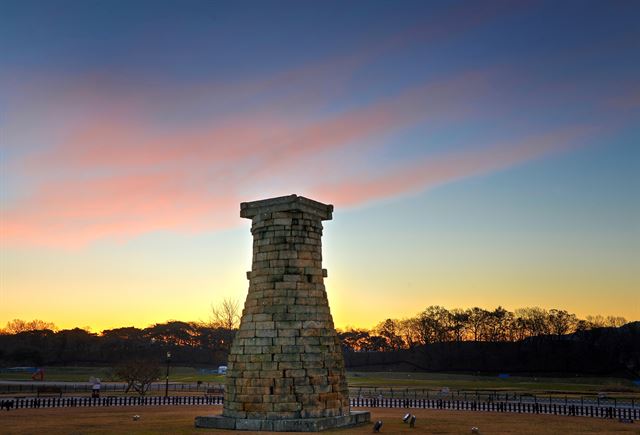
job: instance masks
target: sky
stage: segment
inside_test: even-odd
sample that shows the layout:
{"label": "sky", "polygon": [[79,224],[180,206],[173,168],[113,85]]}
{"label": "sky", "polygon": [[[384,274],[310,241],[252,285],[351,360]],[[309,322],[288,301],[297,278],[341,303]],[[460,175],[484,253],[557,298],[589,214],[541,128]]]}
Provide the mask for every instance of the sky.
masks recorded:
{"label": "sky", "polygon": [[411,317],[431,305],[514,309],[527,306],[564,309],[583,317],[593,313],[640,320],[640,30],[638,1],[286,1],[0,0],[0,326],[15,318],[48,320],[63,328],[87,327],[94,331],[123,326],[143,327],[171,319],[190,321],[208,320],[211,307],[226,298],[243,302],[249,286],[244,272],[251,269],[250,222],[239,217],[240,202],[296,193],[335,206],[334,219],[324,224],[323,263],[329,275],[325,282],[336,327],[371,327],[385,319]]}

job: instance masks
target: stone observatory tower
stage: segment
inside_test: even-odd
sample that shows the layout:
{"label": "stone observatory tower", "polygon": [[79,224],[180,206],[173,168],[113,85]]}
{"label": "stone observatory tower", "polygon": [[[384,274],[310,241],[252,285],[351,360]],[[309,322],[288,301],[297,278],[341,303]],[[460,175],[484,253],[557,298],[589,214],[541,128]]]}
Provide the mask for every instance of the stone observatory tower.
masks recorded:
{"label": "stone observatory tower", "polygon": [[316,431],[368,422],[371,418],[368,412],[351,412],[341,346],[335,330],[323,281],[327,275],[322,266],[321,236],[323,228],[322,221],[332,219],[333,206],[324,204],[296,195],[292,195],[241,204],[240,217],[252,219],[253,249],[252,269],[247,274],[250,284],[239,328],[229,354],[223,415],[196,417],[196,427],[204,427],[259,431]]}

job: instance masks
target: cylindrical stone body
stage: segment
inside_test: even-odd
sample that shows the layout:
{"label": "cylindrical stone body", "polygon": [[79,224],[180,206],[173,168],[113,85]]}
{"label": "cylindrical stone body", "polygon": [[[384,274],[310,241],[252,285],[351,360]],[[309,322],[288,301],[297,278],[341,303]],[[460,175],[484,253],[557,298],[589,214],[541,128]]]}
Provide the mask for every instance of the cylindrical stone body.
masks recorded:
{"label": "cylindrical stone body", "polygon": [[331,219],[332,207],[293,195],[293,196],[242,204],[241,217],[252,218],[253,250],[252,270],[248,274],[250,283],[239,330],[233,342],[229,356],[223,415],[227,417],[254,419],[290,419],[328,417],[349,415],[348,391],[340,342],[334,328],[323,280],[327,273],[322,268],[321,236],[323,227],[321,221]]}

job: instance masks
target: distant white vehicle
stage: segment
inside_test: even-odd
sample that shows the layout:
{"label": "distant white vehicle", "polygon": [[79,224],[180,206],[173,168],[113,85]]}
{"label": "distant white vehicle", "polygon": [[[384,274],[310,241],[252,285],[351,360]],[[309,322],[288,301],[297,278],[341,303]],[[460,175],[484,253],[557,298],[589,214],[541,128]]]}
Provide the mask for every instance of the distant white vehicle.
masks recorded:
{"label": "distant white vehicle", "polygon": [[219,366],[218,369],[218,374],[226,374],[227,370],[227,366]]}

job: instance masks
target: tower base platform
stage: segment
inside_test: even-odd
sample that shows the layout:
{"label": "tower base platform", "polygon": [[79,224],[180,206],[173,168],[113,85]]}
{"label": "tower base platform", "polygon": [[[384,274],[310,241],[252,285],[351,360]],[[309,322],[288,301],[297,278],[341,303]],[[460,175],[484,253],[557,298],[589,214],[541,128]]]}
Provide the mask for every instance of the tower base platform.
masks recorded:
{"label": "tower base platform", "polygon": [[317,432],[329,429],[354,426],[369,423],[371,418],[369,411],[352,411],[350,415],[344,416],[316,418],[274,420],[262,419],[245,419],[225,417],[221,415],[203,416],[196,417],[194,425],[198,428],[210,428],[236,430],[257,431],[292,432]]}

